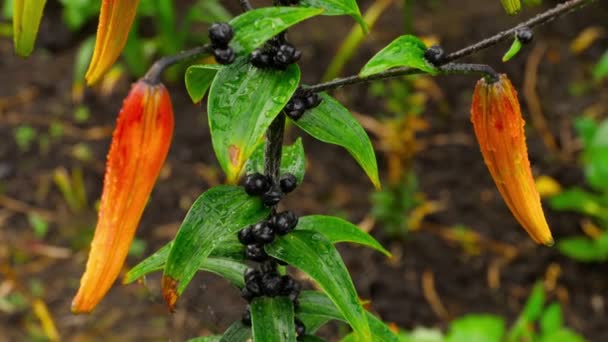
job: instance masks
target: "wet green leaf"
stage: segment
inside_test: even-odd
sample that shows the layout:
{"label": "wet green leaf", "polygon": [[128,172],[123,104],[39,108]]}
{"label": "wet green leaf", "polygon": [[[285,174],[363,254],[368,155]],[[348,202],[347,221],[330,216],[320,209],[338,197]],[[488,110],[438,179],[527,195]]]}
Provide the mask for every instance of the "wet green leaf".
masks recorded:
{"label": "wet green leaf", "polygon": [[294,311],[292,302],[286,297],[256,297],[251,304],[252,333],[254,341],[275,342],[291,342],[296,340],[294,321]]}
{"label": "wet green leaf", "polygon": [[415,68],[433,75],[437,74],[438,70],[423,57],[427,49],[423,42],[415,36],[409,35],[405,35],[396,39],[370,59],[360,72],[359,75],[363,77],[382,72],[395,67],[408,67]]}
{"label": "wet green leaf", "polygon": [[242,227],[260,221],[269,214],[269,209],[264,207],[259,198],[248,196],[241,187],[229,186],[217,186],[207,191],[199,197],[191,207],[178,232],[169,254],[163,276],[163,293],[171,309],[178,297],[184,290],[194,275],[214,249],[224,241],[235,235]]}
{"label": "wet green leaf", "polygon": [[236,17],[229,22],[236,34],[230,43],[230,45],[238,55],[244,55],[248,54],[271,38],[292,26],[304,20],[322,13],[324,9],[314,8],[288,7],[265,7],[246,12]]}
{"label": "wet green leaf", "polygon": [[309,216],[300,217],[296,229],[315,231],[324,235],[331,243],[348,242],[360,244],[374,249],[390,257],[390,253],[377,241],[370,235],[355,225],[341,218],[331,216],[313,215]]}
{"label": "wet green leaf", "polygon": [[276,238],[274,242],[265,246],[267,253],[296,267],[309,275],[325,292],[363,341],[370,341],[370,329],[365,315],[365,311],[360,303],[353,283],[340,255],[332,244],[320,233],[302,230],[296,230],[287,235]]}
{"label": "wet green leaf", "polygon": [[321,93],[322,102],[319,106],[308,111],[298,121],[293,121],[297,126],[318,140],[324,142],[341,146],[345,148],[356,160],[366,173],[376,188],[380,188],[380,182],[378,174],[378,168],[374,150],[368,135],[360,124],[345,107],[329,95]]}
{"label": "wet green leaf", "polygon": [[300,78],[300,70],[296,64],[292,64],[284,71],[268,69],[264,70],[254,67],[245,59],[239,59],[231,65],[223,68],[219,71],[211,87],[208,102],[208,116],[214,150],[221,166],[228,178],[228,182],[232,183],[236,182],[245,163],[261,142],[265,132],[271,123],[283,108],[297,88]]}
{"label": "wet green leaf", "polygon": [[[306,169],[306,158],[301,138],[299,138],[290,146],[283,146],[280,170],[281,174],[290,173],[296,177],[298,184],[302,183]],[[247,173],[264,172],[264,145],[260,144],[248,161],[245,167]]]}
{"label": "wet green leaf", "polygon": [[368,27],[361,15],[360,10],[357,4],[356,0],[300,0],[300,6],[309,7],[322,8],[326,10],[321,15],[331,16],[344,15],[348,15],[352,17],[358,22],[362,29],[366,32],[368,31]]}
{"label": "wet green leaf", "polygon": [[506,62],[510,60],[519,53],[523,45],[519,39],[515,38],[512,44],[509,49],[502,58],[502,62]]}
{"label": "wet green leaf", "polygon": [[191,99],[194,103],[198,103],[202,100],[219,70],[220,70],[222,65],[208,64],[191,65],[186,71],[185,76],[185,83],[187,91]]}
{"label": "wet green leaf", "polygon": [[219,342],[244,342],[248,341],[251,335],[251,329],[243,324],[241,321],[237,321],[230,326],[225,332]]}

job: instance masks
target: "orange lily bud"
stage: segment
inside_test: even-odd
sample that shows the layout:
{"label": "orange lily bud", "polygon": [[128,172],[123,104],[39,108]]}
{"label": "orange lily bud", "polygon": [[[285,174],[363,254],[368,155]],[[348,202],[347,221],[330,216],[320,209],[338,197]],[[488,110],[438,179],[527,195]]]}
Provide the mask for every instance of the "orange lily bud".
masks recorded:
{"label": "orange lily bud", "polygon": [[143,211],[168,152],[173,133],[174,119],[170,97],[165,87],[161,84],[153,85],[145,81],[138,81],[133,87],[125,100],[117,121],[107,161],[105,178],[98,220],[85,272],[82,277],[80,287],[72,305],[72,311],[76,313],[91,312],[113,284],[121,271]]}
{"label": "orange lily bud", "polygon": [[471,119],[478,142],[485,162],[498,189],[510,210],[517,220],[527,231],[534,241],[548,245],[553,243],[552,236],[544,215],[539,196],[532,174],[527,149],[524,130],[524,124],[516,91],[506,75],[500,75],[499,79],[491,84],[483,78],[477,84],[474,92],[471,113]]}
{"label": "orange lily bud", "polygon": [[105,74],[118,58],[126,43],[130,29],[136,14],[139,0],[102,0],[100,15],[94,52],[93,56],[85,77],[89,85],[96,83]]}

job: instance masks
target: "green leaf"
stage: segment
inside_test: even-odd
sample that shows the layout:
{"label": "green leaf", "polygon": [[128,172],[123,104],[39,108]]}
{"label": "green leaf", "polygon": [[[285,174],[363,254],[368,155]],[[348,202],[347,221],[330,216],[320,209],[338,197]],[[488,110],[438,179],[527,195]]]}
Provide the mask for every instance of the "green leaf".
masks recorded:
{"label": "green leaf", "polygon": [[300,217],[298,221],[297,229],[315,231],[322,234],[332,243],[348,242],[360,244],[374,249],[388,256],[392,255],[377,241],[370,235],[355,225],[341,218],[331,216],[313,215],[309,216]]}
{"label": "green leaf", "polygon": [[539,323],[541,329],[542,335],[546,335],[558,330],[562,328],[563,324],[563,320],[561,307],[559,303],[555,302],[548,306],[543,313]]}
{"label": "green leaf", "polygon": [[266,297],[257,297],[252,301],[251,306],[252,333],[254,341],[273,342],[290,342],[296,340],[295,332],[293,303],[286,297],[276,297],[272,298]]}
{"label": "green leaf", "polygon": [[593,118],[585,117],[574,118],[574,126],[578,136],[583,141],[583,145],[585,149],[592,145],[595,136],[597,132],[599,127],[597,122]]}
{"label": "green leaf", "polygon": [[297,64],[292,64],[284,71],[270,69],[264,70],[252,66],[246,59],[242,58],[232,64],[221,69],[218,73],[211,87],[208,102],[208,114],[213,146],[221,167],[226,173],[230,183],[236,182],[244,165],[261,141],[265,132],[271,123],[283,108],[297,88],[300,78],[300,71]]}
{"label": "green leaf", "polygon": [[221,342],[222,335],[213,335],[211,336],[205,336],[188,339],[187,342]]}
{"label": "green leaf", "polygon": [[338,145],[344,147],[356,160],[366,173],[376,188],[380,188],[380,182],[378,174],[378,168],[374,150],[368,135],[360,124],[345,107],[326,93],[320,94],[322,101],[320,105],[304,114],[301,118],[294,122],[297,126],[318,140],[327,143]]}
{"label": "green leaf", "polygon": [[163,276],[163,294],[171,309],[178,298],[206,259],[217,246],[238,232],[242,227],[263,220],[269,213],[269,209],[264,207],[259,198],[247,195],[241,187],[229,186],[218,186],[209,190],[200,196],[191,207],[178,232],[169,254]]}
{"label": "green leaf", "polygon": [[586,342],[586,339],[572,330],[565,328],[559,330],[543,336],[539,339],[539,342],[557,342],[555,341],[564,342]]}
{"label": "green leaf", "polygon": [[502,58],[502,62],[506,62],[510,60],[515,56],[518,54],[522,47],[523,46],[520,40],[516,37],[513,42],[510,48],[509,49]]}
{"label": "green leaf", "polygon": [[226,279],[238,288],[242,288],[244,285],[244,271],[248,268],[245,264],[230,259],[224,258],[210,258],[205,259],[200,268],[201,269],[218,275]]}
{"label": "green leaf", "polygon": [[405,66],[421,70],[435,76],[439,71],[423,57],[427,49],[423,42],[415,36],[409,35],[405,35],[396,39],[370,59],[360,72],[359,75],[363,77],[382,72],[395,67],[403,67]]}
{"label": "green leaf", "polygon": [[188,67],[185,74],[185,83],[188,94],[194,103],[198,103],[202,100],[213,81],[217,73],[221,68],[221,65],[209,64],[201,64]]}
{"label": "green leaf", "polygon": [[511,15],[518,13],[521,9],[521,4],[520,0],[501,0],[501,2],[506,12]]}
{"label": "green leaf", "polygon": [[446,342],[501,342],[505,332],[505,321],[501,317],[492,315],[467,315],[456,320],[451,323],[446,339]]}
{"label": "green leaf", "polygon": [[326,342],[325,340],[319,337],[312,335],[305,335],[298,338],[298,342]]}
{"label": "green leaf", "polygon": [[532,322],[538,319],[542,312],[544,306],[545,298],[545,294],[543,284],[542,282],[537,282],[534,286],[530,295],[522,311],[521,316],[528,322]]}
{"label": "green leaf", "polygon": [[602,56],[598,62],[595,66],[592,71],[594,80],[598,82],[603,80],[604,78],[608,77],[608,49]]}
{"label": "green leaf", "polygon": [[265,7],[246,12],[236,17],[229,22],[235,31],[235,35],[230,44],[230,45],[238,55],[244,55],[248,54],[271,38],[292,26],[304,20],[322,13],[324,9],[314,8],[288,7]]}
{"label": "green leaf", "polygon": [[[297,316],[302,320],[306,327],[308,332],[313,332],[321,326],[330,320],[338,320],[347,322],[343,315],[326,295],[317,291],[302,291],[299,297],[300,305]],[[390,328],[379,319],[367,311],[366,315],[372,335],[372,340],[376,342],[397,342],[398,338],[390,329]]]}
{"label": "green leaf", "polygon": [[368,341],[370,337],[370,329],[362,306],[358,299],[357,293],[345,265],[336,249],[322,234],[303,230],[295,230],[289,234],[278,238],[272,243],[265,246],[267,253],[272,256],[296,267],[309,275],[321,287],[347,320],[351,326],[358,334],[361,339]]}
{"label": "green leaf", "polygon": [[[167,260],[173,241],[170,242],[132,268],[125,276],[123,280],[123,284],[129,284],[146,275],[163,269]],[[235,260],[244,260],[244,247],[235,237],[233,238],[229,237],[214,249],[209,256],[211,258],[227,258]],[[201,269],[204,269],[206,265],[202,264]]]}
{"label": "green leaf", "polygon": [[362,28],[364,32],[368,32],[368,27],[361,15],[360,10],[357,4],[356,0],[300,0],[299,5],[305,7],[323,8],[325,11],[322,15],[330,16],[347,15],[353,17]]}
{"label": "green leaf", "polygon": [[[306,158],[301,138],[299,138],[290,146],[283,146],[280,170],[280,174],[291,173],[296,177],[298,184],[302,183],[306,169]],[[264,145],[261,144],[252,154],[245,167],[247,173],[264,172]]]}
{"label": "green leaf", "polygon": [[565,255],[578,261],[585,262],[595,262],[608,260],[608,251],[602,249],[597,243],[598,240],[593,240],[584,236],[574,236],[576,237],[565,238],[558,241],[557,246],[558,250]]}
{"label": "green leaf", "polygon": [[251,335],[251,329],[243,324],[241,321],[237,321],[231,325],[225,332],[219,342],[244,342],[248,341]]}
{"label": "green leaf", "polygon": [[606,209],[602,206],[600,197],[594,194],[577,187],[573,187],[556,195],[550,199],[550,206],[556,210],[569,210],[578,212],[590,216],[601,218],[606,217]]}
{"label": "green leaf", "polygon": [[15,51],[19,56],[26,57],[30,55],[34,48],[35,43],[46,0],[13,0],[13,36]]}

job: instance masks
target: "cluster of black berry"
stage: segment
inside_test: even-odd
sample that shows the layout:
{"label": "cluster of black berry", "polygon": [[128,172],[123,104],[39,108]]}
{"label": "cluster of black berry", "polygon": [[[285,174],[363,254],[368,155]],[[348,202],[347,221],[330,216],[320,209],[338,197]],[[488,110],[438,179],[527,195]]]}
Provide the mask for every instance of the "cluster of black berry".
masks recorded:
{"label": "cluster of black berry", "polygon": [[255,67],[264,69],[267,68],[272,68],[281,70],[285,70],[289,65],[298,61],[301,56],[301,51],[297,50],[292,44],[287,41],[284,34],[279,34],[279,35],[271,39],[261,48],[254,50],[251,54],[250,61]]}
{"label": "cluster of black berry", "polygon": [[321,102],[320,96],[316,93],[306,89],[298,88],[285,107],[284,110],[287,116],[294,120],[298,120],[304,113],[307,110],[317,107]]}
{"label": "cluster of black berry", "polygon": [[253,261],[260,262],[267,261],[269,257],[264,250],[264,244],[270,243],[275,240],[275,235],[285,235],[294,229],[298,222],[297,216],[292,212],[287,210],[273,215],[268,219],[247,227],[239,231],[238,238],[241,243],[246,246],[245,253],[246,258]]}
{"label": "cluster of black berry", "polygon": [[209,28],[209,35],[212,47],[212,52],[217,62],[221,64],[231,64],[235,59],[235,53],[233,49],[229,46],[229,42],[231,41],[234,35],[233,29],[229,24],[225,23],[213,23]]}
{"label": "cluster of black berry", "polygon": [[245,183],[245,191],[251,196],[261,196],[264,204],[269,207],[276,205],[282,198],[285,193],[293,192],[297,185],[297,180],[295,176],[289,173],[285,174],[279,181],[279,184],[273,184],[272,180],[268,177],[259,173],[254,173],[246,176]]}

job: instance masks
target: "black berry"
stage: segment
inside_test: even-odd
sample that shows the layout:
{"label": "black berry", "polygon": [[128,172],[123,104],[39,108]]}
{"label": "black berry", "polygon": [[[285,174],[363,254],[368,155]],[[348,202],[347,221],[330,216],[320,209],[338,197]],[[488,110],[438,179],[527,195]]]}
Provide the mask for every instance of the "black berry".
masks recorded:
{"label": "black berry", "polygon": [[516,36],[519,41],[524,44],[530,43],[533,39],[534,34],[532,30],[528,27],[522,27],[516,31]]}
{"label": "black berry", "polygon": [[270,273],[278,274],[276,270],[277,262],[276,264],[276,259],[269,259],[260,264],[260,269],[263,274]]}
{"label": "black berry", "polygon": [[255,241],[255,237],[253,234],[251,226],[241,229],[238,233],[238,241],[245,245],[253,244]]}
{"label": "black berry", "polygon": [[258,68],[267,68],[271,66],[271,56],[267,53],[262,51],[262,50],[256,49],[258,50],[254,50],[251,54],[250,60],[251,64]]}
{"label": "black berry", "polygon": [[297,180],[296,177],[292,174],[290,173],[286,173],[280,180],[279,182],[281,190],[285,193],[289,193],[296,189],[297,184]]}
{"label": "black berry", "polygon": [[266,176],[259,173],[255,173],[246,175],[245,184],[245,190],[249,195],[254,196],[258,196],[263,194],[269,190],[271,186],[271,182]]}
{"label": "black berry", "polygon": [[234,32],[232,28],[229,24],[225,23],[213,23],[209,28],[209,35],[212,45],[215,47],[225,48],[228,47],[228,44],[233,37],[234,36]]}
{"label": "black berry", "polygon": [[295,327],[297,336],[299,337],[304,335],[306,331],[306,329],[302,321],[297,318],[295,320]]}
{"label": "black berry", "polygon": [[300,118],[303,114],[306,109],[306,102],[302,99],[298,97],[293,97],[286,105],[284,109],[286,115],[290,117],[291,119],[296,120]]}
{"label": "black berry", "polygon": [[265,251],[263,245],[259,244],[252,244],[247,246],[245,250],[245,255],[247,259],[260,262],[265,260],[269,257],[268,256]]}
{"label": "black berry", "polygon": [[320,104],[322,100],[320,96],[317,93],[311,92],[305,97],[305,101],[306,107],[307,109],[311,109],[316,107]]}
{"label": "black berry", "polygon": [[247,301],[247,302],[251,302],[252,299],[256,297],[256,294],[252,293],[247,287],[243,287],[241,291],[241,297]]}
{"label": "black berry", "polygon": [[262,290],[261,285],[261,277],[255,277],[246,282],[245,287],[249,291],[255,296],[259,296],[260,295]]}
{"label": "black berry", "polygon": [[282,281],[281,277],[277,274],[273,273],[267,273],[262,276],[261,286],[264,294],[265,295],[272,297],[279,295],[281,291]]}
{"label": "black berry", "polygon": [[248,304],[247,307],[242,317],[242,323],[247,326],[251,326],[251,316],[250,307]]}
{"label": "black berry", "polygon": [[247,282],[257,279],[260,279],[261,275],[261,272],[252,268],[247,268],[244,273],[244,277],[246,283]]}
{"label": "black berry", "polygon": [[274,215],[269,221],[269,225],[274,229],[275,233],[280,235],[284,235],[288,233],[296,227],[298,220],[297,216],[291,211],[285,211]]}
{"label": "black berry", "polygon": [[426,50],[424,54],[424,58],[431,64],[434,65],[438,65],[442,62],[445,55],[444,51],[442,47],[438,45],[434,45]]}
{"label": "black berry", "polygon": [[271,188],[271,189],[262,195],[262,200],[265,206],[270,207],[271,207],[279,203],[283,195],[283,194],[279,189],[275,188]]}
{"label": "black berry", "polygon": [[213,54],[217,62],[225,65],[230,64],[235,61],[236,56],[233,49],[229,47],[225,48],[216,48],[213,50]]}
{"label": "black berry", "polygon": [[275,236],[274,231],[267,223],[266,221],[262,221],[252,226],[251,230],[256,242],[261,244],[265,244],[270,243],[274,240]]}

